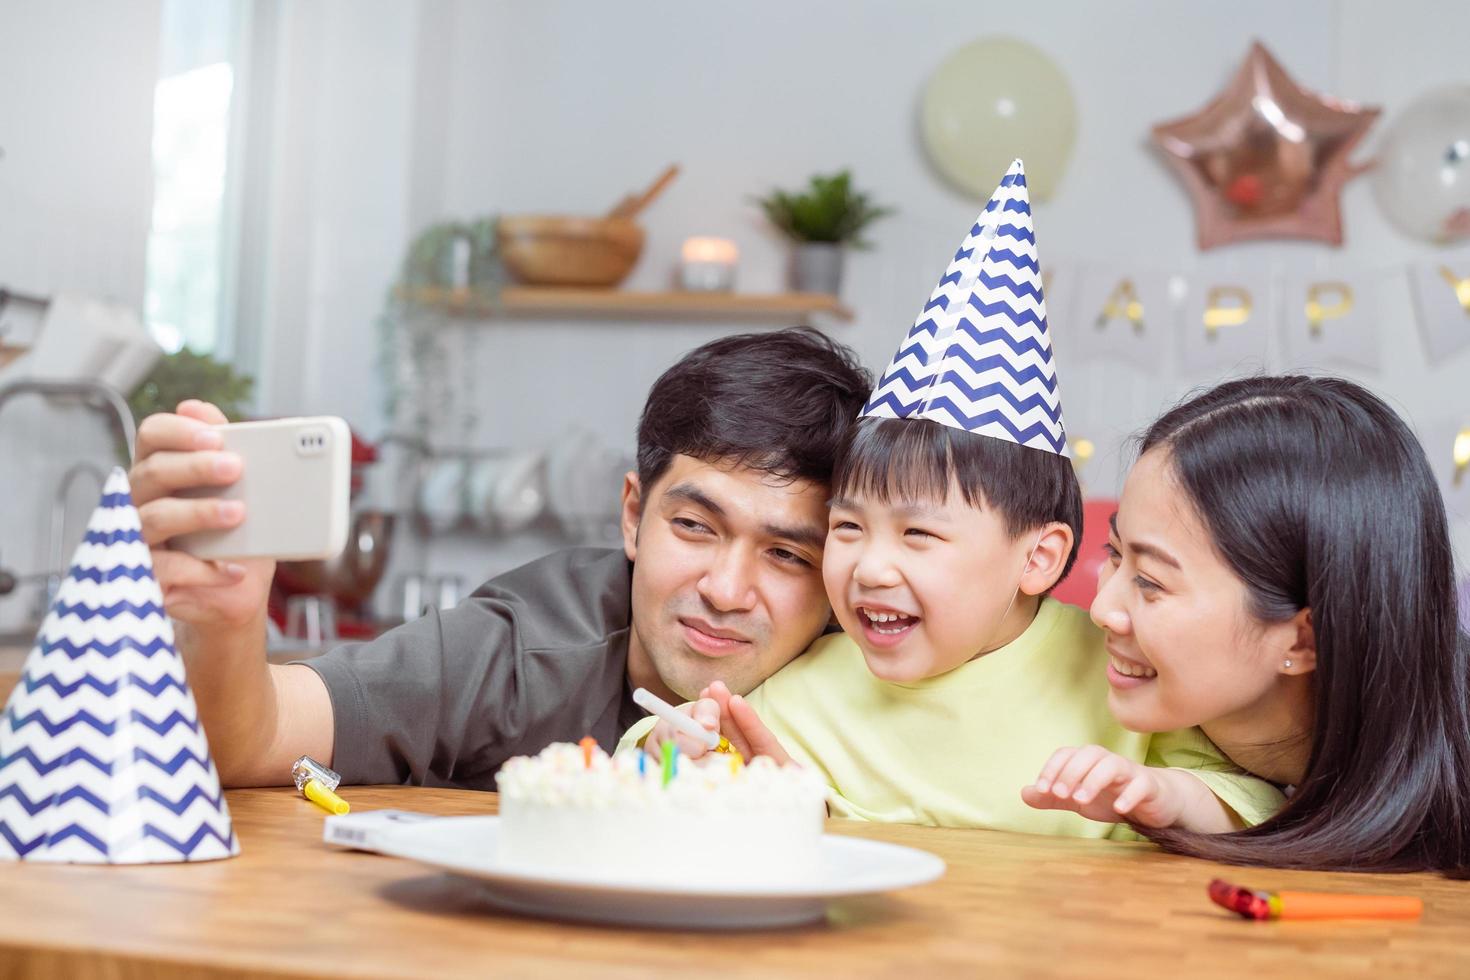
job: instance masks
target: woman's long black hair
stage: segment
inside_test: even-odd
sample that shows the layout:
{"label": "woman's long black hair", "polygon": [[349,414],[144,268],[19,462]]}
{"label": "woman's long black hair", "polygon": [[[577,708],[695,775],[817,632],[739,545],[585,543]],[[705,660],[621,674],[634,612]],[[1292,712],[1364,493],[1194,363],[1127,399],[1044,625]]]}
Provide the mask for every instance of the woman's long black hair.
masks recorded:
{"label": "woman's long black hair", "polygon": [[1210,532],[1216,548],[1247,587],[1251,612],[1262,622],[1282,622],[1309,608],[1316,641],[1315,722],[1305,775],[1279,815],[1249,830],[1212,836],[1167,831],[1149,834],[1167,849],[1217,861],[1289,868],[1470,873],[1470,651],[1458,632],[1453,558],[1443,501],[1422,448],[1403,421],[1381,400],[1353,382],[1329,377],[1269,376],[1231,381],[1190,399],[1159,418],[1142,437],[1141,452],[1166,451],[1170,467]]}

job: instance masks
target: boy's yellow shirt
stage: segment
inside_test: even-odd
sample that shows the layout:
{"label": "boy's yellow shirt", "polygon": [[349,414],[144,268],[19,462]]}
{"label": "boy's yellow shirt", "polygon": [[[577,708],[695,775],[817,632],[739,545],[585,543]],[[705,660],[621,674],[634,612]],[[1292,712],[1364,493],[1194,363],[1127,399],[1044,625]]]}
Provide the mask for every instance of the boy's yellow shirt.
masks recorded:
{"label": "boy's yellow shirt", "polygon": [[[1127,823],[1098,823],[1066,811],[1034,810],[1021,801],[1021,789],[1031,784],[1057,748],[1095,744],[1147,765],[1189,769],[1251,826],[1278,810],[1284,798],[1275,787],[1234,767],[1198,729],[1154,735],[1129,732],[1114,719],[1108,707],[1104,637],[1083,610],[1046,598],[1031,625],[1014,642],[942,675],[910,683],[885,682],[870,674],[858,645],[845,634],[826,635],[746,698],[795,760],[821,774],[832,789],[831,815],[856,819],[1099,838],[1138,839]],[[637,741],[652,725],[647,719],[624,736],[623,745]]]}

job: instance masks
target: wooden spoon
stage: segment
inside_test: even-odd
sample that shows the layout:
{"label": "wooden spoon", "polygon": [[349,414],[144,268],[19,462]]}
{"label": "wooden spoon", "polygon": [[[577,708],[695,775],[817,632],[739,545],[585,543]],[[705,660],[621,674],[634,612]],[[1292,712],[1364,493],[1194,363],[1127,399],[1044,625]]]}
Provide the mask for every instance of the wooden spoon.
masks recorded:
{"label": "wooden spoon", "polygon": [[670,164],[650,187],[640,195],[627,195],[608,213],[608,217],[617,218],[632,218],[644,209],[663,192],[678,174],[680,169],[677,164]]}

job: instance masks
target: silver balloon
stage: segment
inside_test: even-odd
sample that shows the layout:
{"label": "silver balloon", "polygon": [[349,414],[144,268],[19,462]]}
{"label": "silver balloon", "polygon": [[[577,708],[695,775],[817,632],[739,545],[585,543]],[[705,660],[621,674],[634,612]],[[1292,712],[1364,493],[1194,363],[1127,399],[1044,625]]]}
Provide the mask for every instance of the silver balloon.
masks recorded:
{"label": "silver balloon", "polygon": [[1412,103],[1395,118],[1381,143],[1372,178],[1375,197],[1385,216],[1402,231],[1414,237],[1438,243],[1451,243],[1470,239],[1470,86],[1456,86],[1435,90]]}

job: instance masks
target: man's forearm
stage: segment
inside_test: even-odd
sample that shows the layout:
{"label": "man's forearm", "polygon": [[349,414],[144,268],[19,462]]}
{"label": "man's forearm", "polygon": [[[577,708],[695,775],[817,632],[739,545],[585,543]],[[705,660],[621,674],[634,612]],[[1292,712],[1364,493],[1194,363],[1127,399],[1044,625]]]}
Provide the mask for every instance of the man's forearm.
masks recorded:
{"label": "man's forearm", "polygon": [[246,628],[204,631],[185,623],[175,623],[177,640],[215,763],[225,786],[283,784],[289,780],[288,770],[268,776],[258,771],[276,739],[280,716],[279,696],[266,655],[266,629],[263,615]]}

